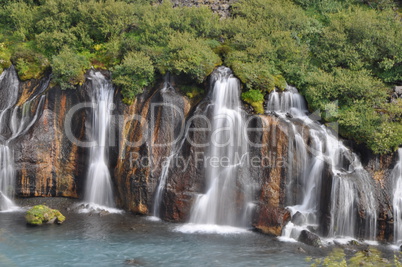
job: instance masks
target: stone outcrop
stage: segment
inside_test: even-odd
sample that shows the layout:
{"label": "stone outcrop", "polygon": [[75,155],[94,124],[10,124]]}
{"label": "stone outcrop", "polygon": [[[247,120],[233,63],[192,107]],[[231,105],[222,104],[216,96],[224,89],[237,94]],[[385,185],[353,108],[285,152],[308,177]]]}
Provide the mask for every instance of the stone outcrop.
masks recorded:
{"label": "stone outcrop", "polygon": [[318,235],[317,235],[306,230],[303,230],[300,235],[298,241],[299,241],[308,245],[316,247],[321,247],[322,245],[321,240]]}
{"label": "stone outcrop", "polygon": [[394,89],[394,91],[392,95],[393,98],[402,98],[402,86],[395,86]]}

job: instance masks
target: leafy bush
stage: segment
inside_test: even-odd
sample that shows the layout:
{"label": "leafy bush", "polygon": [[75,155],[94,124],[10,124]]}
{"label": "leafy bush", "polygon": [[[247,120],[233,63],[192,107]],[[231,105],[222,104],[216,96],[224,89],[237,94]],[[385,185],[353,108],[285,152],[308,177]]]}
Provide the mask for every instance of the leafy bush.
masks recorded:
{"label": "leafy bush", "polygon": [[0,72],[1,72],[5,69],[11,66],[11,52],[6,46],[4,43],[0,43]]}
{"label": "leafy bush", "polygon": [[121,87],[121,91],[124,98],[124,102],[128,104],[132,103],[136,95],[142,93],[144,87],[149,86],[153,82],[155,78],[154,73],[154,68],[152,62],[148,56],[141,52],[129,52],[124,58],[121,64],[114,67],[113,72],[113,83],[120,87]]}
{"label": "leafy bush", "polygon": [[242,100],[248,103],[254,108],[255,112],[259,114],[263,114],[264,112],[263,103],[264,99],[264,95],[258,90],[252,90],[242,93]]}
{"label": "leafy bush", "polygon": [[205,93],[203,89],[197,86],[191,85],[182,85],[179,87],[181,92],[185,94],[185,95],[191,99],[196,99]]}
{"label": "leafy bush", "polygon": [[402,266],[401,259],[401,255],[394,255],[393,260],[388,259],[383,257],[382,252],[375,248],[370,247],[363,250],[355,250],[352,254],[348,253],[348,255],[345,254],[345,250],[341,248],[335,248],[331,251],[327,257],[314,259],[310,257],[305,258],[307,262],[311,262],[311,267],[324,266],[340,266],[344,267],[351,266],[351,267],[356,266],[398,266],[398,267]]}
{"label": "leafy bush", "polygon": [[51,65],[52,69],[53,77],[52,77],[54,82],[59,85],[62,90],[75,88],[75,85],[81,85],[85,80],[85,75],[84,77],[85,70],[89,68],[90,64],[88,60],[83,56],[78,54],[69,48],[65,46],[58,55],[52,57]]}
{"label": "leafy bush", "polygon": [[21,45],[15,49],[13,56],[12,55],[11,60],[15,66],[18,73],[20,79],[23,80],[33,79],[37,79],[41,78],[45,71],[50,65],[50,64],[47,58],[41,54],[36,52],[25,45]]}
{"label": "leafy bush", "polygon": [[367,69],[386,82],[396,82],[402,80],[402,46],[396,44],[402,39],[401,22],[396,19],[394,12],[390,10],[379,12],[362,7],[355,6],[352,10],[345,10],[328,16],[330,22],[328,26],[323,29],[316,43],[311,47],[315,59],[318,66],[327,71],[337,67],[347,68],[353,70]]}
{"label": "leafy bush", "polygon": [[201,39],[192,37],[189,33],[177,33],[172,35],[167,45],[168,51],[168,58],[166,63],[167,67],[158,65],[159,70],[163,73],[167,71],[176,74],[186,74],[196,81],[200,83],[218,66],[222,63],[221,59],[217,56],[205,42]]}

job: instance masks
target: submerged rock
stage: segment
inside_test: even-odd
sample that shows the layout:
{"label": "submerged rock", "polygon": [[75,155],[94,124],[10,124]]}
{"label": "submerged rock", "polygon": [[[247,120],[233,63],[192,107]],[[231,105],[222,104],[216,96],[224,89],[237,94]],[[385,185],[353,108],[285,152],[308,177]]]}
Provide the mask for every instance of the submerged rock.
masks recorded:
{"label": "submerged rock", "polygon": [[145,265],[141,260],[135,259],[127,259],[129,260],[125,260],[125,264],[131,266],[145,266]]}
{"label": "submerged rock", "polygon": [[303,230],[300,235],[298,241],[306,244],[312,246],[317,247],[321,247],[322,245],[321,240],[318,235],[317,235],[306,230]]}
{"label": "submerged rock", "polygon": [[44,205],[38,205],[28,210],[25,217],[28,224],[35,225],[41,225],[44,223],[53,224],[51,223],[56,223],[60,224],[64,222],[66,217],[62,215],[59,210],[53,209],[52,209]]}

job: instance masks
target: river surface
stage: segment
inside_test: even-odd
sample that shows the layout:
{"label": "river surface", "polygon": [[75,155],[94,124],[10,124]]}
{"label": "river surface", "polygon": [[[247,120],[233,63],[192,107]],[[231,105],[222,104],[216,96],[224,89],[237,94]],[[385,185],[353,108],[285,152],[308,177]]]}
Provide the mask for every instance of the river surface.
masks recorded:
{"label": "river surface", "polygon": [[[298,243],[288,243],[280,242],[275,238],[249,231],[227,234],[185,233],[178,231],[181,225],[157,221],[153,221],[146,217],[137,216],[127,213],[102,216],[98,214],[80,214],[76,212],[64,212],[67,218],[63,225],[45,225],[38,227],[28,226],[25,222],[24,211],[9,213],[0,213],[0,266],[171,266],[309,266],[305,260],[306,256],[319,253],[317,249],[308,247]],[[302,247],[306,252],[300,251]]]}

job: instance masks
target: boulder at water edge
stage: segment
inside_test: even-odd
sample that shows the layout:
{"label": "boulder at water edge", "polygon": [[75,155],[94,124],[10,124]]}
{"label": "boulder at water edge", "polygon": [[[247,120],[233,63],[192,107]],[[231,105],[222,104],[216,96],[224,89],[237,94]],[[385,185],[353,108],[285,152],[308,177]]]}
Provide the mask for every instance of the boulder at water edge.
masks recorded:
{"label": "boulder at water edge", "polygon": [[321,247],[322,245],[321,240],[318,235],[317,235],[306,230],[302,230],[300,235],[298,239],[298,241],[306,244],[312,246],[317,247]]}
{"label": "boulder at water edge", "polygon": [[60,224],[64,222],[66,217],[62,215],[59,210],[53,209],[52,209],[44,205],[38,205],[28,210],[25,217],[28,224],[35,225],[41,225],[44,223],[56,223]]}

